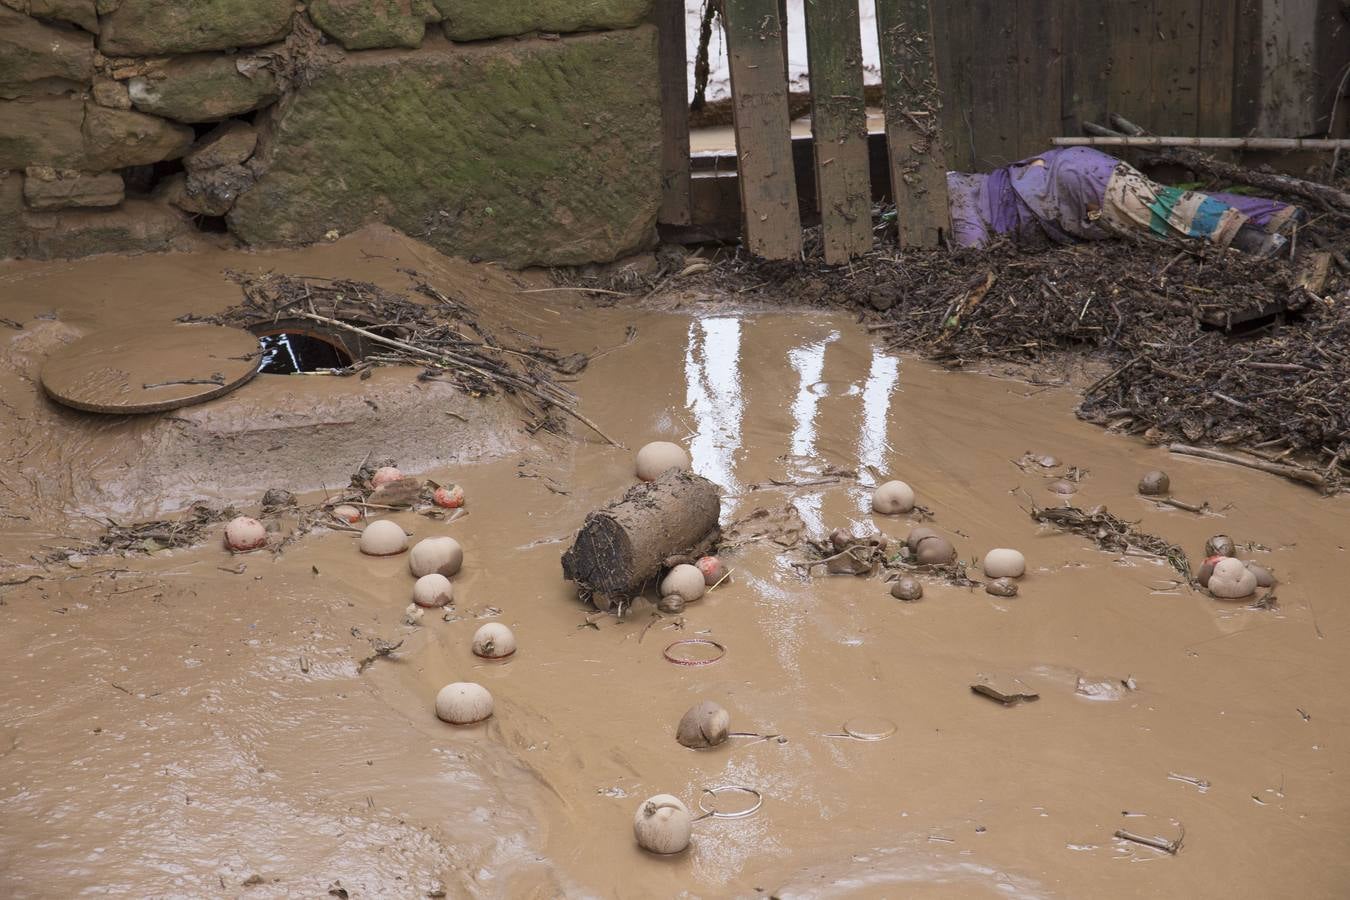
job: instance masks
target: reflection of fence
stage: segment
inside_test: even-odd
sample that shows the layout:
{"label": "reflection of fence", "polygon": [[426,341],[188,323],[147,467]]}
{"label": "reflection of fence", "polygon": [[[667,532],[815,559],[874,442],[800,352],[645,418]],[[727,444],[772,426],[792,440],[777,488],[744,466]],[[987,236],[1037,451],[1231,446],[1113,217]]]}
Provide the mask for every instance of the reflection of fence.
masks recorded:
{"label": "reflection of fence", "polygon": [[[730,67],[744,243],[753,254],[772,259],[796,258],[803,248],[791,141],[782,16],[779,0],[721,0]],[[871,192],[859,14],[856,0],[812,0],[805,4],[805,22],[812,91],[812,133],[817,207],[820,215],[824,256],[829,263],[843,262],[871,248]],[[939,128],[939,103],[928,0],[876,0],[892,195],[896,201],[902,246],[936,246],[949,223]],[[683,225],[689,219],[688,121],[684,113],[685,91],[683,5],[679,0],[662,0],[657,9],[661,29],[665,130],[665,188],[661,221]]]}

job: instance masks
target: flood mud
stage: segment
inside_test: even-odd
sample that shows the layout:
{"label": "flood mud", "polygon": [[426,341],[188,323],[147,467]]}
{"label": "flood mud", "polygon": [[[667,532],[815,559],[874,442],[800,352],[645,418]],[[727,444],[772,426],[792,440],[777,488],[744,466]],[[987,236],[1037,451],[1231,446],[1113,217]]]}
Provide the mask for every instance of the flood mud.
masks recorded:
{"label": "flood mud", "polygon": [[[0,331],[0,401],[6,409],[0,550],[0,893],[12,897],[125,896],[749,896],[820,897],[1345,896],[1350,871],[1343,849],[1350,797],[1342,776],[1350,730],[1343,578],[1348,503],[1269,476],[1168,453],[1074,419],[1074,391],[951,371],[890,352],[845,314],[737,306],[711,291],[598,306],[541,279],[448,260],[391,232],[369,233],[295,253],[174,255],[4,266],[0,288],[22,331]],[[269,403],[290,415],[330,394],[394,407],[399,414],[353,422],[340,441],[305,444],[307,427],[196,459],[196,480],[146,480],[147,498],[85,494],[91,479],[134,467],[182,414],[102,420],[52,409],[32,380],[32,365],[54,347],[135,311],[211,314],[238,300],[222,268],[355,278],[406,288],[403,265],[462,292],[502,321],[567,354],[611,346],[572,381],[583,411],[626,449],[575,426],[570,437],[527,432],[507,400],[480,402],[391,368],[367,380],[267,375],[190,412],[203,424],[223,416],[240,435],[265,432]],[[583,519],[633,484],[633,451],[650,440],[678,441],[722,492],[722,524],[792,503],[807,537],[823,541],[835,527],[900,540],[920,521],[950,539],[969,568],[989,547],[1017,547],[1028,559],[1015,599],[921,574],[923,599],[901,603],[881,578],[802,573],[803,550],[752,540],[723,555],[731,578],[677,615],[661,616],[644,600],[619,618],[582,606],[559,563]],[[230,556],[216,536],[197,547],[36,565],[31,557],[98,531],[97,508],[174,510],[204,496],[255,514],[266,487],[285,488],[316,504],[334,487],[288,443],[340,474],[387,454],[407,473],[463,486],[467,506],[453,521],[390,512],[414,538],[449,534],[465,546],[451,606],[404,625],[412,588],[406,557],[362,557],[353,532],[319,529],[273,553]],[[1183,584],[1165,559],[1114,551],[1033,520],[1032,506],[1098,506],[1186,549],[1197,568],[1208,537],[1221,531],[1279,578],[1273,609],[1215,600]],[[633,843],[633,812],[654,793],[732,813],[753,802],[720,786],[751,788],[763,802],[750,816],[696,821],[691,848],[671,858],[646,854]],[[478,681],[494,694],[496,713],[482,724],[458,729],[434,718],[435,692],[451,681]],[[702,699],[726,708],[734,737],[706,751],[676,743],[679,718]],[[872,514],[871,485],[891,477],[911,484],[921,510],[895,518]],[[475,658],[471,635],[493,619],[513,628],[519,650],[505,661]],[[1137,495],[1141,474],[1165,468],[1174,495],[1209,508],[1203,515]],[[707,665],[675,665],[664,653],[677,640],[715,641],[726,653]],[[1025,685],[1039,699],[1004,706],[970,687],[1000,680]],[[1183,842],[1175,854],[1115,836],[1119,832]],[[250,482],[247,471],[292,453],[293,479],[277,467]],[[1057,480],[1073,481],[1072,496],[1046,490]]]}

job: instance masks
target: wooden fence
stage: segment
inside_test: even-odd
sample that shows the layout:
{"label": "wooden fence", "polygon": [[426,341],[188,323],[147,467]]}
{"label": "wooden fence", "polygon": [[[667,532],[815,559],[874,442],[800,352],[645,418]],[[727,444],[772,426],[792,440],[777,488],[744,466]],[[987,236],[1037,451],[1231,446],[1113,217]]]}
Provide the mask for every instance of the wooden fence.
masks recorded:
{"label": "wooden fence", "polygon": [[[1082,124],[1118,111],[1160,135],[1317,137],[1330,127],[1328,114],[1350,57],[1350,19],[1341,0],[876,0],[890,195],[896,201],[901,245],[936,246],[948,223],[945,168],[982,172],[1043,151],[1055,136],[1080,134]],[[826,259],[840,263],[870,247],[871,206],[857,0],[807,0],[804,6],[812,96],[814,178],[794,178],[786,84],[781,0],[721,0],[731,71],[743,240],[752,253],[787,259],[801,253],[798,184],[814,184],[815,202],[801,205],[819,211]],[[662,223],[688,225],[690,204],[683,0],[657,0],[661,27],[667,149]]]}
{"label": "wooden fence", "polygon": [[[742,240],[751,253],[768,259],[791,259],[802,253],[802,233],[790,125],[783,14],[779,0],[722,0],[722,16],[728,51],[736,141],[736,165],[743,224]],[[816,199],[821,221],[823,251],[826,261],[840,264],[872,247],[871,188],[859,9],[856,0],[816,0],[805,4],[805,23],[812,88],[812,132]],[[896,198],[901,246],[935,246],[950,226],[940,130],[939,98],[928,0],[877,0],[892,196]],[[662,69],[679,83],[665,82],[665,184],[662,221],[681,225],[688,221],[689,184],[687,146],[688,123],[671,109],[683,110],[686,89],[682,67],[676,77],[674,59],[684,62],[683,5],[676,0],[663,0],[657,14],[662,27]]]}

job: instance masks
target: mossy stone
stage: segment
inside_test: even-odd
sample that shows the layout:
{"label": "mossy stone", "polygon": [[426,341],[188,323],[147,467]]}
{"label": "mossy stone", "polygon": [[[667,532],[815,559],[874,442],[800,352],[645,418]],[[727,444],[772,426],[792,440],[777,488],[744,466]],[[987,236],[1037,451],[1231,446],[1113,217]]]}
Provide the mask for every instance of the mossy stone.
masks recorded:
{"label": "mossy stone", "polygon": [[447,37],[457,41],[469,41],[535,32],[567,33],[585,31],[631,28],[647,20],[653,0],[497,0],[491,3],[480,0],[433,0],[445,21],[444,28]]}

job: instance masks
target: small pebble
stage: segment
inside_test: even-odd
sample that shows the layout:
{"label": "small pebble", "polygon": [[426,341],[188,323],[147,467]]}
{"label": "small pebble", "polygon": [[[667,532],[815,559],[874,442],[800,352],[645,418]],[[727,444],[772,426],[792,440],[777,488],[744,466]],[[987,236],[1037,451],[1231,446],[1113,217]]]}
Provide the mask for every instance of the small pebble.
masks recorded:
{"label": "small pebble", "polygon": [[1076,485],[1066,480],[1058,480],[1048,484],[1048,490],[1054,493],[1062,495],[1070,495],[1076,493],[1078,489]]}
{"label": "small pebble", "polygon": [[986,583],[985,588],[986,592],[994,596],[1008,598],[1017,596],[1018,592],[1018,586],[1016,582],[1010,578],[1005,577],[1001,577]]}
{"label": "small pebble", "polygon": [[890,594],[895,598],[907,602],[917,601],[923,597],[923,586],[918,580],[911,577],[905,576],[892,583]]}
{"label": "small pebble", "polygon": [[1152,470],[1143,475],[1138,485],[1138,492],[1143,495],[1155,496],[1160,495],[1166,495],[1170,490],[1170,479],[1166,472],[1158,470]]}

